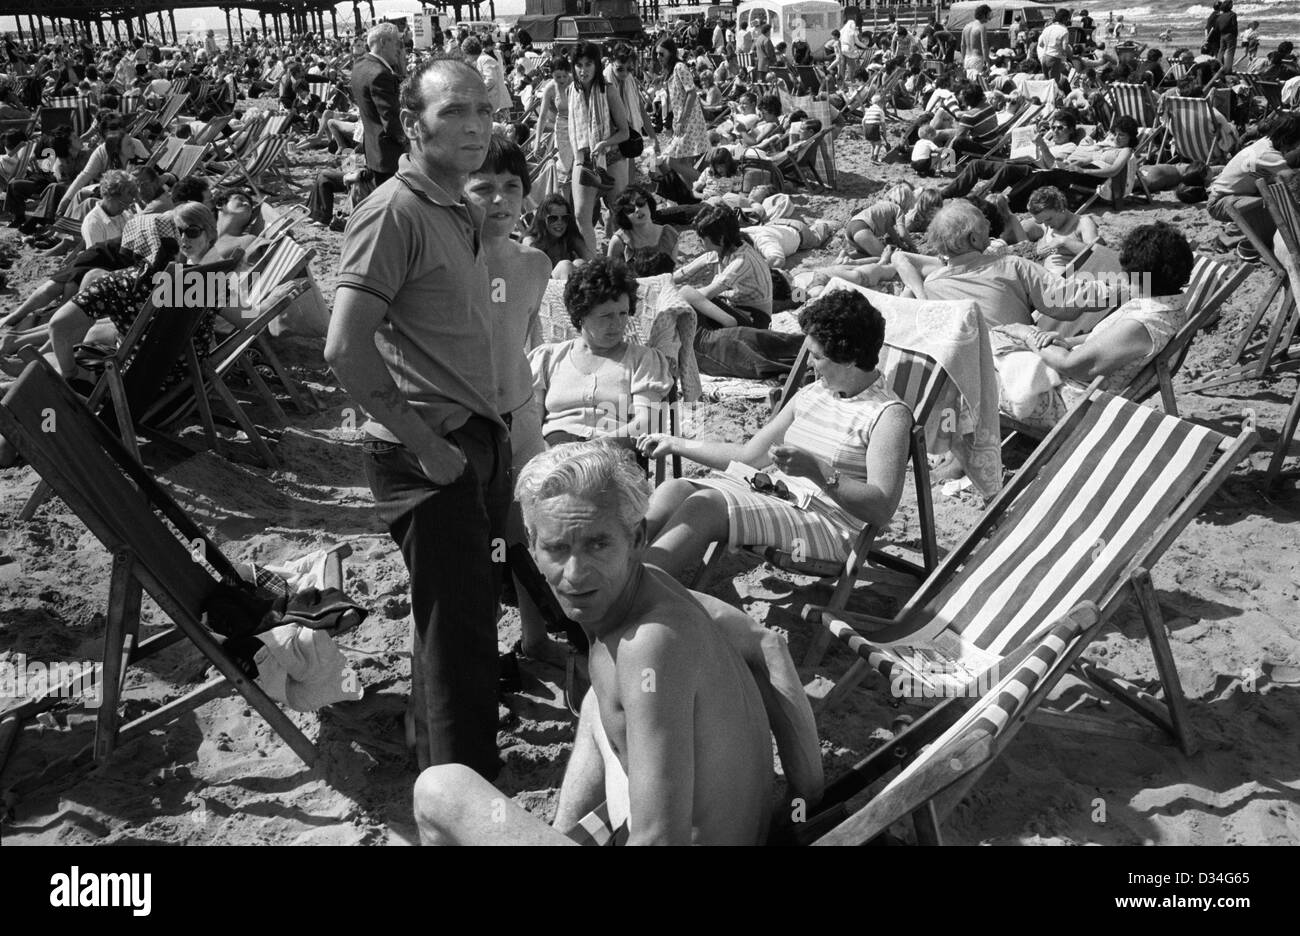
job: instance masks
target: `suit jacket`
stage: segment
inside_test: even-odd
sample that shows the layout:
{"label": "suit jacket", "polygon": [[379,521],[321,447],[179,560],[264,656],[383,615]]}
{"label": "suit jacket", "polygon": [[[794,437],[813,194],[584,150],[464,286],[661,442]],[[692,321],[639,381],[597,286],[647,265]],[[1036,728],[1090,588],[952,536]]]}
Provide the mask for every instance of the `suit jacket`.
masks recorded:
{"label": "suit jacket", "polygon": [[363,144],[367,167],[373,171],[391,174],[397,172],[399,156],[407,150],[408,143],[401,125],[399,115],[399,80],[387,65],[372,54],[367,54],[354,63],[351,78],[352,96],[358,107],[363,128]]}

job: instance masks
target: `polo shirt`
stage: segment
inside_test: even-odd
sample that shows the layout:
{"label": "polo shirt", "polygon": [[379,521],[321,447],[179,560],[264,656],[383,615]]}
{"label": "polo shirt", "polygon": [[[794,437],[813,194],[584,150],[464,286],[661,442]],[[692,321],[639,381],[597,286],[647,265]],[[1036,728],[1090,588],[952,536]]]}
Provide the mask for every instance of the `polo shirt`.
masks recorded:
{"label": "polo shirt", "polygon": [[1091,281],[1066,279],[1049,271],[1040,264],[1020,256],[986,254],[958,266],[948,265],[930,274],[925,281],[926,298],[932,300],[973,301],[990,327],[1019,323],[1032,324],[1034,311],[1065,320],[1071,320],[1079,314],[1102,310],[1108,306],[1108,298],[1104,290],[1097,289]]}
{"label": "polo shirt", "polygon": [[1269,181],[1281,170],[1287,168],[1285,156],[1277,150],[1266,136],[1250,144],[1235,154],[1211,184],[1209,191],[1211,199],[1221,198],[1228,195],[1258,195],[1257,180],[1262,179]]}
{"label": "polo shirt", "polygon": [[[437,434],[444,435],[463,426],[475,414],[501,424],[498,407],[487,262],[480,241],[481,218],[458,196],[454,197],[434,182],[409,154],[403,154],[396,175],[381,185],[353,213],[346,228],[339,264],[338,287],[366,291],[389,305],[383,321],[375,335],[376,345],[402,395]],[[372,417],[364,429],[382,440],[399,441]]]}
{"label": "polo shirt", "polygon": [[997,110],[994,106],[987,104],[978,108],[962,111],[957,116],[960,125],[967,129],[970,137],[974,140],[984,142],[999,135],[1000,129],[997,119]]}

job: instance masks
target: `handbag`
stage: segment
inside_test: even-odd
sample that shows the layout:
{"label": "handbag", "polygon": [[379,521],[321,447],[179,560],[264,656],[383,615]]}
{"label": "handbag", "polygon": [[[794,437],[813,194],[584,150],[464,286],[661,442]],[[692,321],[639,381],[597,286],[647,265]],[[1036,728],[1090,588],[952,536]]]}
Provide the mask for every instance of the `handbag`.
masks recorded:
{"label": "handbag", "polygon": [[629,134],[628,139],[618,145],[618,150],[621,155],[626,158],[636,158],[642,155],[644,151],[644,139],[642,135],[634,129],[629,128]]}

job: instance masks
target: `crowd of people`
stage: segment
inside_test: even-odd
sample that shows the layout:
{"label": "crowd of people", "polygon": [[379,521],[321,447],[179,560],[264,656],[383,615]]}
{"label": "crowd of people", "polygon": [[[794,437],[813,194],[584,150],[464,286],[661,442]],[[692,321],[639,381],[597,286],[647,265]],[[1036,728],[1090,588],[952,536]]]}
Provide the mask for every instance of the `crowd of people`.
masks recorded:
{"label": "crowd of people", "polygon": [[[1103,189],[1102,204],[1121,207],[1146,136],[1107,92],[1116,83],[1145,86],[1153,102],[1222,92],[1218,166],[1173,152],[1149,181],[1273,239],[1254,182],[1284,178],[1300,163],[1300,117],[1288,110],[1259,113],[1243,73],[1280,82],[1299,74],[1290,42],[1262,57],[1224,0],[1208,24],[1205,51],[1132,50],[1122,16],[1095,41],[1092,19],[1063,9],[1038,33],[1017,19],[1005,41],[995,41],[984,6],[958,35],[933,24],[866,29],[852,13],[823,49],[772,44],[768,24],[691,21],[658,33],[649,45],[578,43],[570,55],[540,51],[520,32],[436,34],[425,51],[389,22],[351,40],[187,44],[165,55],[156,45],[5,47],[11,73],[3,86],[5,212],[32,249],[69,258],[0,320],[0,369],[17,376],[19,347],[36,346],[83,396],[93,380],[80,351],[88,343],[110,348],[127,332],[161,265],[256,262],[262,192],[161,171],[152,159],[162,141],[208,135],[231,148],[266,98],[288,117],[295,150],[336,154],[317,174],[305,205],[312,223],[343,232],[324,357],[345,393],[368,413],[362,454],[375,505],[409,569],[414,640],[407,731],[420,771],[415,810],[425,842],[556,841],[603,801],[622,840],[755,843],[766,834],[772,801],[770,729],[777,732],[790,789],[814,801],[822,783],[816,728],[784,643],[731,607],[679,584],[711,546],[805,546],[811,558],[842,562],[864,523],[887,528],[900,502],[914,417],[881,375],[884,316],[860,291],[824,289],[833,278],[928,300],[973,300],[990,331],[1004,412],[1050,429],[1094,378],[1120,389],[1180,331],[1194,258],[1185,234],[1164,223],[1139,224],[1114,246],[1133,294],[1069,276],[1074,258],[1103,242],[1095,218],[1076,209]],[[553,829],[511,804],[504,820],[480,807],[497,795],[498,620],[503,590],[519,602],[524,657],[563,664],[584,653],[590,681]],[[694,357],[705,376],[779,380],[806,351],[814,379],[748,441],[680,437],[663,431],[654,414],[679,390],[679,361],[628,336],[647,282],[662,278],[695,315]],[[842,224],[803,216],[792,190],[807,143],[860,135],[879,162],[909,164],[915,179],[886,186]],[[87,125],[21,126],[49,98],[81,96]],[[543,341],[539,316],[547,291],[561,290],[573,337]],[[646,465],[671,456],[711,469],[649,489]],[[240,323],[243,309],[214,308],[194,338],[202,346]],[[836,261],[788,275],[797,253],[834,243]],[[1010,127],[1032,129],[1030,153],[1002,152]],[[169,124],[148,120],[179,90],[190,99]],[[770,328],[779,309],[799,306],[797,333]],[[1243,233],[1230,224],[1224,243],[1255,261]],[[737,479],[736,462],[781,485]],[[662,676],[657,692],[640,687],[646,671]],[[1046,368],[1052,380],[1026,379],[1024,367]],[[14,464],[17,453],[0,442],[0,464]],[[812,493],[798,506],[785,481]],[[703,248],[688,256],[687,229]]]}

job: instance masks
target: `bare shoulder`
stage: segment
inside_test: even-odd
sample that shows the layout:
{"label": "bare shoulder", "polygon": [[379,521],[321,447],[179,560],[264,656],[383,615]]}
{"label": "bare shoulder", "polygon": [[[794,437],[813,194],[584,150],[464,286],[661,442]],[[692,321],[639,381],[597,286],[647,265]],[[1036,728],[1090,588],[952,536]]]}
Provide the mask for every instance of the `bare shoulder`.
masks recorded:
{"label": "bare shoulder", "polygon": [[681,674],[695,671],[708,642],[710,615],[683,588],[670,586],[648,570],[640,598],[632,612],[632,620],[619,637],[616,658],[621,681],[641,679],[647,672]]}

